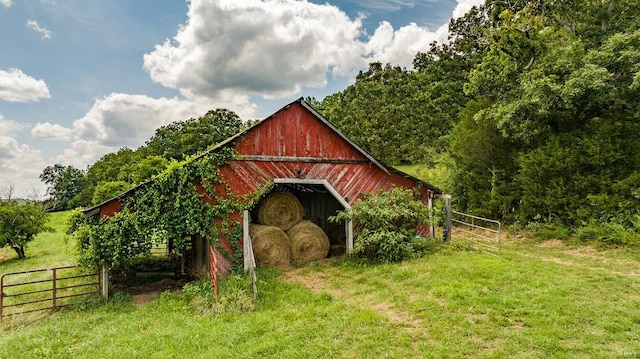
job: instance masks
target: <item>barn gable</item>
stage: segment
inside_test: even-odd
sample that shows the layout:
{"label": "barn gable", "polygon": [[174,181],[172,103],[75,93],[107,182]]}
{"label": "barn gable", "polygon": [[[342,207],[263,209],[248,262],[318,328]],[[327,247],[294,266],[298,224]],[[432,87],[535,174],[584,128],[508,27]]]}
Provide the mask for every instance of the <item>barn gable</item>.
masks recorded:
{"label": "barn gable", "polygon": [[234,148],[238,153],[246,155],[264,156],[266,158],[305,160],[321,160],[325,162],[333,160],[342,161],[361,161],[370,162],[386,171],[385,167],[345,136],[304,101],[301,99],[286,106],[245,133]]}
{"label": "barn gable", "polygon": [[369,193],[398,186],[421,189],[426,199],[440,192],[437,188],[396,170],[388,168],[345,136],[303,100],[299,99],[244,132],[233,137],[211,150],[213,151],[223,146],[232,145],[239,157],[230,161],[230,165],[221,169],[222,176],[235,194],[242,195],[250,194],[273,179],[292,179],[326,181],[349,203],[357,199],[361,193]]}

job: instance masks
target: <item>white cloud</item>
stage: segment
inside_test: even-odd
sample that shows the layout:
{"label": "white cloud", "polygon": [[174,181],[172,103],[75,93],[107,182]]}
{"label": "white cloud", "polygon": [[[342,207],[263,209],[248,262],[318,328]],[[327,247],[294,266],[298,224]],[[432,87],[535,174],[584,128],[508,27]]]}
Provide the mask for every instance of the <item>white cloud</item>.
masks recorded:
{"label": "white cloud", "polygon": [[54,158],[53,163],[59,163],[68,166],[73,166],[79,169],[85,169],[90,165],[96,162],[99,158],[108,153],[115,152],[119,148],[116,148],[99,144],[94,141],[79,140],[72,142],[69,148],[63,150],[62,153]]}
{"label": "white cloud", "polygon": [[[411,69],[413,59],[418,52],[428,51],[432,42],[447,40],[448,23],[433,31],[412,23],[396,30],[387,22],[382,22],[372,35],[365,39],[361,18],[351,19],[335,6],[328,4],[312,4],[305,0],[192,0],[189,7],[187,23],[181,27],[174,38],[156,46],[154,51],[144,55],[144,67],[154,81],[168,87],[178,89],[187,99],[195,96],[219,99],[222,92],[245,95],[258,94],[266,98],[274,98],[300,94],[302,87],[321,87],[327,84],[327,75],[347,76],[375,61],[388,62]],[[368,7],[388,6],[395,8],[416,6],[416,1],[396,0],[389,2],[376,1],[369,3]],[[483,0],[459,0],[453,15],[460,16]]]}
{"label": "white cloud", "polygon": [[[84,116],[73,123],[72,133],[73,141],[69,148],[65,149],[60,156],[56,157],[56,162],[83,168],[93,163],[103,155],[117,150],[125,146],[132,148],[136,148],[144,144],[154,133],[157,128],[175,121],[184,120],[200,117],[210,110],[223,107],[233,109],[243,118],[251,118],[255,110],[255,106],[250,104],[247,97],[238,97],[232,94],[222,93],[221,100],[226,102],[215,102],[202,98],[194,98],[188,101],[175,98],[153,98],[142,95],[133,95],[118,93],[113,93],[105,97],[96,100],[92,108]],[[61,132],[66,134],[64,127],[56,125],[50,125],[58,128]],[[45,125],[37,126],[41,130]]]}
{"label": "white cloud", "polygon": [[43,39],[51,39],[51,34],[50,30],[47,29],[40,26],[36,20],[32,20],[28,19],[26,23],[26,26],[31,29],[41,34]]}
{"label": "white cloud", "polygon": [[0,70],[0,99],[11,102],[24,102],[37,101],[41,98],[51,98],[49,90],[44,80],[37,80],[25,74],[20,69],[13,68],[8,71]]}
{"label": "white cloud", "polygon": [[10,136],[11,135],[16,132],[20,131],[26,128],[28,126],[26,125],[18,122],[5,119],[3,115],[0,112],[0,135]]}
{"label": "white cloud", "polygon": [[8,8],[12,6],[12,0],[0,0],[0,4],[2,5],[6,8]]}
{"label": "white cloud", "polygon": [[453,12],[452,17],[455,19],[459,18],[463,16],[475,6],[479,6],[483,4],[484,4],[485,0],[457,0],[458,3]]}
{"label": "white cloud", "polygon": [[43,123],[37,123],[31,130],[31,135],[35,138],[49,140],[66,141],[71,139],[72,130],[68,128],[62,126],[58,124],[51,124],[48,122]]}
{"label": "white cloud", "polygon": [[328,4],[318,5],[305,1],[285,0],[242,0],[191,0],[188,14],[188,22],[178,32],[173,41],[168,40],[144,56],[144,67],[154,81],[168,87],[180,89],[185,96],[190,97],[194,95],[216,98],[221,90],[230,90],[240,93],[255,93],[274,96],[283,96],[299,93],[302,86],[320,87],[327,83],[326,74],[345,75],[367,63],[362,60],[363,44],[357,40],[361,33],[361,19],[350,20],[347,15],[336,7]]}
{"label": "white cloud", "polygon": [[161,98],[157,99],[142,95],[131,95],[119,93],[113,93],[103,98],[96,100],[91,110],[82,118],[73,123],[74,136],[79,139],[92,141],[102,145],[120,147],[124,146],[137,147],[141,145],[154,133],[155,129],[163,125],[179,120],[185,120],[189,118],[204,115],[208,109],[207,104],[181,100],[176,98]]}
{"label": "white cloud", "polygon": [[[448,22],[442,25],[434,31],[430,31],[428,28],[419,26],[415,23],[411,23],[396,30],[395,31],[390,23],[383,20],[370,38],[366,45],[366,50],[372,60],[384,63],[390,63],[395,64],[411,69],[413,60],[418,52],[425,52],[429,50],[432,43],[437,42],[442,43],[448,41]],[[465,15],[474,6],[478,6],[484,3],[484,0],[457,0],[458,4],[453,11],[452,18],[458,18]],[[408,2],[397,2],[396,5],[403,5],[408,6]]]}
{"label": "white cloud", "polygon": [[31,196],[34,190],[38,193],[38,189],[43,194],[41,190],[43,186],[38,177],[42,169],[46,166],[40,151],[32,148],[25,144],[20,144],[12,137],[0,135],[0,168],[2,169],[0,173],[0,181],[8,181],[14,184],[15,188],[14,197],[24,197]]}
{"label": "white cloud", "polygon": [[418,52],[425,52],[429,50],[431,44],[435,41],[442,42],[447,39],[448,25],[444,25],[434,32],[428,30],[413,23],[396,30],[395,31],[390,23],[384,21],[377,28],[367,44],[367,50],[373,60],[385,63],[390,63],[399,65],[408,68],[412,68],[412,62]]}
{"label": "white cloud", "polygon": [[36,150],[25,144],[19,144],[17,140],[11,136],[17,133],[23,131],[29,127],[28,125],[6,119],[0,113],[0,188],[3,188],[5,181],[12,183],[15,187],[15,192],[12,194],[17,197],[27,197],[33,194],[32,188],[39,189],[42,185],[38,178],[40,171],[45,167],[40,150]]}

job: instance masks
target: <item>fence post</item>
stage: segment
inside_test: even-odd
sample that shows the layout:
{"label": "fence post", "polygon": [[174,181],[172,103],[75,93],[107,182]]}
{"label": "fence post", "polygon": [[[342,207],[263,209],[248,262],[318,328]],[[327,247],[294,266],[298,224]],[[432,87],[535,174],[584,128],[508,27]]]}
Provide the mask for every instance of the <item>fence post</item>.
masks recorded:
{"label": "fence post", "polygon": [[435,239],[435,226],[433,222],[433,217],[434,219],[433,212],[433,199],[430,195],[428,198],[429,222],[429,236],[431,239]]}
{"label": "fence post", "polygon": [[443,197],[445,201],[445,214],[446,212],[445,221],[445,230],[443,234],[443,239],[446,243],[447,242],[451,240],[452,221],[451,204],[451,195],[443,195]]}
{"label": "fence post", "polygon": [[102,265],[99,271],[100,293],[103,298],[108,299],[109,293],[108,287],[109,277],[109,273],[106,265]]}
{"label": "fence post", "polygon": [[3,315],[3,311],[4,301],[3,303],[4,297],[4,274],[1,278],[0,276],[0,324],[2,321]]}
{"label": "fence post", "polygon": [[53,273],[52,282],[52,307],[55,311],[56,308],[57,296],[57,270],[58,269],[54,268],[52,269]]}

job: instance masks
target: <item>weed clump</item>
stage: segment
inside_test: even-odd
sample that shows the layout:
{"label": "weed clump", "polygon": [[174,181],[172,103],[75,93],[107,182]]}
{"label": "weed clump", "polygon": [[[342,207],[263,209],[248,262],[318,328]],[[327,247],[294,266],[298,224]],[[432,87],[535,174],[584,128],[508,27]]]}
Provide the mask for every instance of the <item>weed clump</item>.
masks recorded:
{"label": "weed clump", "polygon": [[202,279],[185,284],[183,288],[182,294],[192,307],[200,314],[207,315],[219,315],[227,313],[239,313],[252,311],[255,307],[255,302],[247,281],[246,277],[239,275],[232,275],[220,281],[219,295],[216,296],[215,291],[209,279]]}

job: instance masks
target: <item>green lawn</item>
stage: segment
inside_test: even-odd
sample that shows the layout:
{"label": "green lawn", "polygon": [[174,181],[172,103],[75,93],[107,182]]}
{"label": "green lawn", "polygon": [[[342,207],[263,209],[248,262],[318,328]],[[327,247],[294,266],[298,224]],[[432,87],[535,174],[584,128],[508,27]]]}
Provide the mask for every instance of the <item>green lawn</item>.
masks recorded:
{"label": "green lawn", "polygon": [[[230,312],[218,315],[204,313],[183,295],[168,292],[145,306],[135,306],[127,295],[117,294],[106,305],[97,302],[81,307],[59,311],[36,322],[11,321],[0,326],[0,357],[7,358],[282,358],[510,358],[640,358],[640,256],[633,250],[597,250],[587,246],[567,245],[558,241],[537,242],[522,240],[507,240],[500,258],[473,252],[446,250],[401,264],[375,265],[349,260],[336,260],[284,272],[258,270],[259,301],[250,312]],[[28,249],[34,264],[43,264],[39,257],[58,258],[43,247],[70,248],[60,238],[40,238]],[[17,265],[10,259],[0,262],[0,273]],[[231,290],[223,282],[222,293]],[[246,292],[250,292],[250,283],[245,281]]]}

